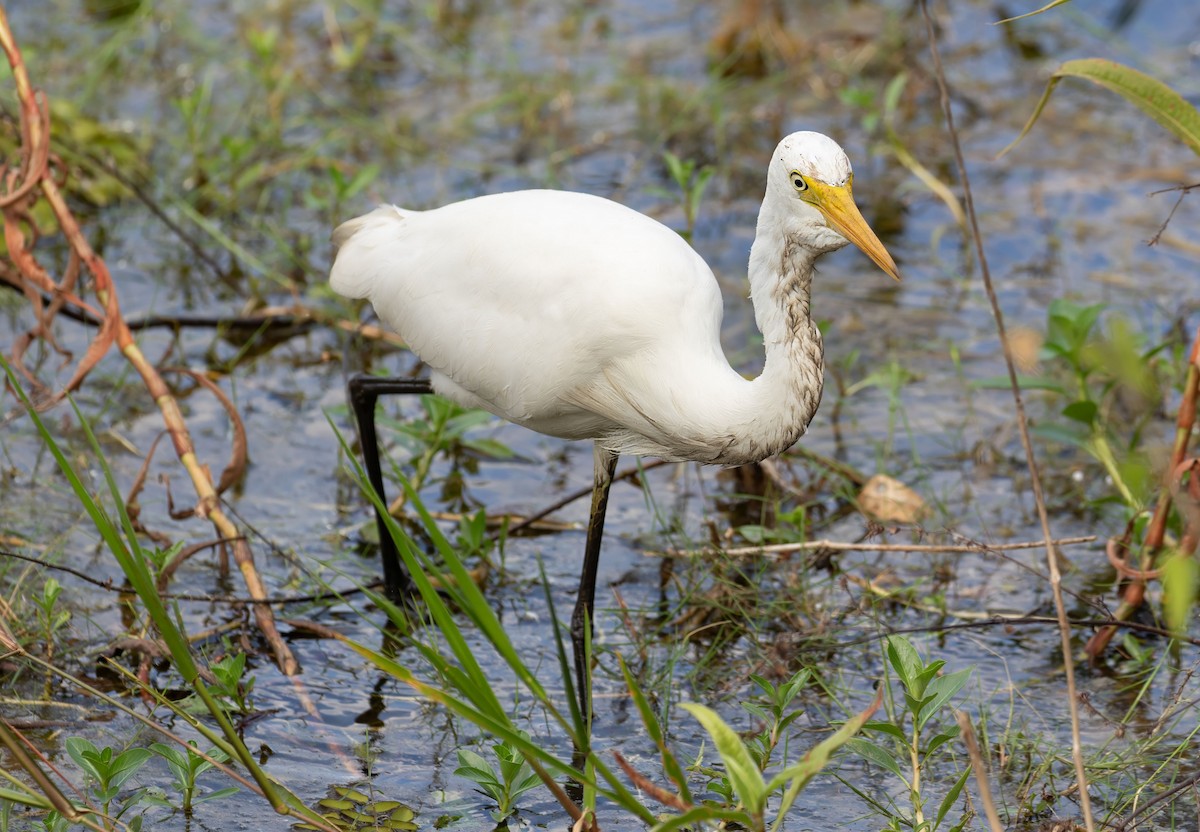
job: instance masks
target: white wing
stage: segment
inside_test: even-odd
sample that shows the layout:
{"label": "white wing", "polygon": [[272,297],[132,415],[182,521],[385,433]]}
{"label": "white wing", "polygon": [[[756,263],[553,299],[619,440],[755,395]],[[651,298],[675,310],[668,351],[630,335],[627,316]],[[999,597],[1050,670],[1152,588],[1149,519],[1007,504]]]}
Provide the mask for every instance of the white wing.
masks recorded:
{"label": "white wing", "polygon": [[[693,387],[703,372],[731,373],[720,347],[721,295],[710,268],[675,232],[636,211],[596,196],[556,191],[523,191],[477,198],[422,212],[386,206],[340,226],[333,239],[340,248],[330,277],[333,289],[348,296],[369,298],[378,313],[435,372],[435,389],[468,404],[482,405],[505,418],[546,433],[573,438],[595,438],[628,429],[655,441],[671,432],[655,414],[678,412],[680,403],[670,404],[675,389]],[[633,450],[632,439],[618,442]]]}

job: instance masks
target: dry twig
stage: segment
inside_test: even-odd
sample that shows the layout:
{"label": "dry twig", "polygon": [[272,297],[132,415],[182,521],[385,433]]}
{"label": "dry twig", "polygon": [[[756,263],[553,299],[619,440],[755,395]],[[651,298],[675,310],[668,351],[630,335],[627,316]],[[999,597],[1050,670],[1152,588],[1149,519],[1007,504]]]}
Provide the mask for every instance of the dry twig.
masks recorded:
{"label": "dry twig", "polygon": [[955,124],[948,87],[937,44],[937,37],[927,0],[921,0],[921,8],[926,24],[941,103],[956,162],[983,284],[992,312],[1002,349],[1015,407],[1018,429],[1029,472],[1031,487],[1044,540],[1052,593],[1059,625],[1072,735],[1072,748],[1078,787],[1080,807],[1086,829],[1093,832],[1095,828],[1087,785],[1087,776],[1083,756],[1071,644],[1071,629],[1065,606],[1056,554],[1050,542],[1053,538],[1049,523],[1038,466],[1031,440],[1011,345],[992,280],[986,252],[977,220],[967,168]]}

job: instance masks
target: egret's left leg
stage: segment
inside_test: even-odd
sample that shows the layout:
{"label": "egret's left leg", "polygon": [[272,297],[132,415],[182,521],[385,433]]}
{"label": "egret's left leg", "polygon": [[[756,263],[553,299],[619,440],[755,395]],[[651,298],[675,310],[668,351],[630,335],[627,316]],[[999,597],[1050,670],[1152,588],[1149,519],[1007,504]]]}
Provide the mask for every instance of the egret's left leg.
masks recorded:
{"label": "egret's left leg", "polygon": [[[385,508],[388,504],[384,487],[375,421],[375,407],[379,396],[386,394],[429,394],[433,392],[429,379],[387,378],[355,373],[348,381],[348,397],[355,416],[360,447],[369,481]],[[386,594],[395,601],[415,593],[411,578],[401,562],[398,552],[381,512],[377,508],[376,518]]]}
{"label": "egret's left leg", "polygon": [[598,442],[594,447],[594,481],[591,510],[587,531],[584,561],[576,603],[571,622],[571,630],[579,703],[585,721],[591,722],[591,696],[590,673],[585,647],[585,640],[594,630],[594,604],[598,565],[608,498],[619,455],[601,447]]}

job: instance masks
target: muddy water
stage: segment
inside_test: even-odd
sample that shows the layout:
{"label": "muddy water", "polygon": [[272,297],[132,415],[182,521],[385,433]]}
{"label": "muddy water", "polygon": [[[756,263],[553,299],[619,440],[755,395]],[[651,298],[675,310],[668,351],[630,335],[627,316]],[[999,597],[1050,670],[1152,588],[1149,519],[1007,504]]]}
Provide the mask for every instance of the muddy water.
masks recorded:
{"label": "muddy water", "polygon": [[[857,197],[901,264],[906,282],[896,287],[854,251],[823,260],[813,310],[825,327],[829,368],[826,401],[802,444],[869,473],[886,472],[916,488],[935,509],[924,525],[987,541],[1033,540],[1039,535],[1008,395],[973,385],[1004,371],[973,258],[947,208],[898,162],[876,124],[885,85],[903,70],[910,77],[892,126],[911,154],[947,181],[953,168],[931,77],[923,23],[902,4],[853,3],[788,15],[797,50],[791,68],[766,77],[716,78],[705,50],[731,13],[720,3],[479,3],[445,7],[441,19],[407,7],[384,14],[353,70],[328,69],[330,36],[349,49],[364,29],[353,10],[336,10],[337,28],[317,4],[284,3],[270,13],[214,1],[194,13],[166,10],[127,23],[44,15],[20,3],[9,13],[50,96],[79,97],[104,123],[150,135],[151,194],[169,207],[180,189],[196,188],[197,155],[221,152],[223,136],[254,136],[255,88],[279,79],[252,57],[251,32],[276,32],[279,70],[295,77],[265,111],[279,116],[278,157],[299,158],[308,146],[322,161],[285,165],[233,215],[214,209],[213,223],[265,264],[227,282],[216,278],[139,204],[123,200],[91,215],[128,312],[234,314],[247,294],[287,303],[270,274],[292,275],[306,303],[347,313],[321,292],[330,223],[385,199],[420,207],[493,190],[552,185],[613,196],[682,229],[686,220],[659,157],[664,148],[718,169],[699,211],[693,242],[726,287],[725,345],[732,362],[751,373],[762,361],[743,280],[766,158],[782,132],[814,128],[838,137],[855,161]],[[957,3],[937,21],[992,271],[1009,325],[1041,330],[1052,298],[1110,305],[1152,343],[1196,322],[1197,207],[1185,199],[1159,245],[1147,247],[1175,200],[1147,193],[1194,179],[1195,159],[1129,105],[1084,83],[1064,83],[1034,133],[1002,161],[994,157],[1018,132],[1055,64],[1070,57],[1112,56],[1166,79],[1195,101],[1200,20],[1184,0],[1080,4],[1005,29],[989,3]],[[252,465],[229,503],[254,531],[257,561],[274,594],[374,578],[379,567],[354,544],[369,514],[348,480],[326,413],[345,431],[344,376],[365,367],[408,370],[409,359],[319,327],[259,353],[201,330],[143,335],[144,351],[192,366],[235,365],[222,380],[245,416]],[[264,749],[272,774],[312,801],[333,785],[370,782],[382,795],[418,806],[423,821],[458,815],[452,829],[487,825],[486,805],[454,771],[454,751],[477,736],[328,642],[294,639],[305,697],[263,660],[254,665],[256,705],[271,713],[246,729],[251,747]],[[745,674],[815,661],[846,707],[865,703],[881,670],[875,634],[892,627],[934,625],[940,619],[910,608],[849,615],[861,593],[798,560],[762,573],[764,586],[803,585],[809,624],[826,623],[842,650],[795,651],[805,632],[774,625],[715,650],[703,638],[650,644],[646,676],[670,680],[662,696],[728,704],[746,695]],[[725,531],[736,482],[718,470],[672,465],[614,489],[600,579],[599,645],[633,655],[610,586],[636,614],[659,603],[659,561],[644,553]],[[1001,733],[1033,735],[1042,753],[1068,747],[1057,632],[1036,626],[914,637],[953,668],[977,667],[964,703]],[[1007,612],[1050,610],[1037,551],[996,556],[844,554],[844,572],[943,596],[949,610]],[[96,576],[115,571],[24,421],[1,433],[3,531],[47,547],[27,549]],[[497,423],[475,432],[513,447],[517,459],[479,462],[463,475],[466,505],[525,514],[590,481],[591,451]],[[505,578],[488,589],[518,645],[553,678],[549,614],[534,583],[543,560],[560,613],[572,604],[584,536],[577,530],[508,541]],[[78,397],[122,483],[130,480],[162,422],[117,358],[107,360]],[[1113,532],[1120,520],[1082,502],[1104,492],[1103,471],[1084,457],[1043,446],[1055,534]],[[653,772],[655,759],[624,696],[612,653],[602,656],[597,682],[599,740]],[[862,803],[832,778],[817,779],[787,828],[878,828]],[[72,652],[89,656],[123,626],[112,596],[64,574],[74,612]],[[1127,677],[1083,669],[1081,682],[1095,706],[1083,726],[1093,748],[1109,742],[1130,704]],[[167,490],[154,477],[170,475],[176,501],[188,499],[185,480],[162,448],[141,501],[146,524],[181,540],[203,540],[208,528],[167,521]],[[201,457],[219,469],[231,440],[227,417],[212,399],[196,393],[183,401]],[[203,808],[191,828],[262,829],[280,825],[262,802],[240,796]],[[327,193],[324,153],[351,172],[376,161],[380,176],[341,205],[313,205],[305,193]],[[347,606],[289,609],[375,644],[379,614],[358,615]],[[1086,592],[1105,575],[1101,549],[1070,549],[1069,587]],[[237,593],[203,558],[178,575],[180,591]],[[1177,695],[1177,679],[1164,673],[1136,708],[1134,735]],[[173,99],[211,87],[210,113],[192,141]],[[102,479],[63,407],[50,420],[99,489]],[[520,801],[522,824],[565,827],[542,791]],[[798,727],[819,729],[842,714],[838,701],[811,694]],[[190,603],[181,608],[194,631],[231,619],[227,606]],[[896,782],[845,761],[843,776],[902,801]],[[122,743],[135,729],[118,719],[101,726],[68,725],[100,742]],[[885,384],[837,393],[893,364],[909,374],[891,393]],[[821,528],[822,536],[853,541],[865,531],[854,514]],[[672,724],[684,753],[695,753],[702,736],[680,711]],[[5,342],[30,323],[26,312],[4,295]],[[450,467],[439,462],[425,498],[441,504]],[[81,355],[86,333],[64,322],[61,339]],[[497,689],[525,708],[505,673],[494,667]],[[584,500],[559,511],[558,520],[583,523]],[[15,593],[42,582],[9,570]],[[1167,421],[1149,426],[1152,445],[1168,441]],[[157,813],[154,828],[185,828],[184,821]],[[58,358],[42,355],[40,373],[54,379]],[[289,259],[272,243],[282,234],[297,247]],[[733,703],[724,712],[741,728],[751,724]],[[1034,395],[1030,411],[1041,420],[1052,412]],[[393,416],[415,413],[412,402],[389,404]],[[613,814],[606,829],[638,828]],[[200,235],[223,264],[231,255]],[[685,584],[704,575],[680,566]]]}

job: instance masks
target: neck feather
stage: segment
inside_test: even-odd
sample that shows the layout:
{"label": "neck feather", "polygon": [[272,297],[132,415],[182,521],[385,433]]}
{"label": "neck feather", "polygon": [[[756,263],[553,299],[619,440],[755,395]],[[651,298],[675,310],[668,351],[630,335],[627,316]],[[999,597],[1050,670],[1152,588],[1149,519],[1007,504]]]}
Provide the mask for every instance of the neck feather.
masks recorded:
{"label": "neck feather", "polygon": [[749,276],[756,321],[764,339],[765,365],[761,375],[749,383],[750,422],[739,431],[740,437],[725,453],[728,462],[756,461],[786,450],[805,432],[819,405],[823,386],[823,346],[820,334],[810,315],[811,284],[817,252],[799,243],[798,229],[786,220],[781,222],[774,216],[768,198],[760,213],[756,238],[750,253]]}

